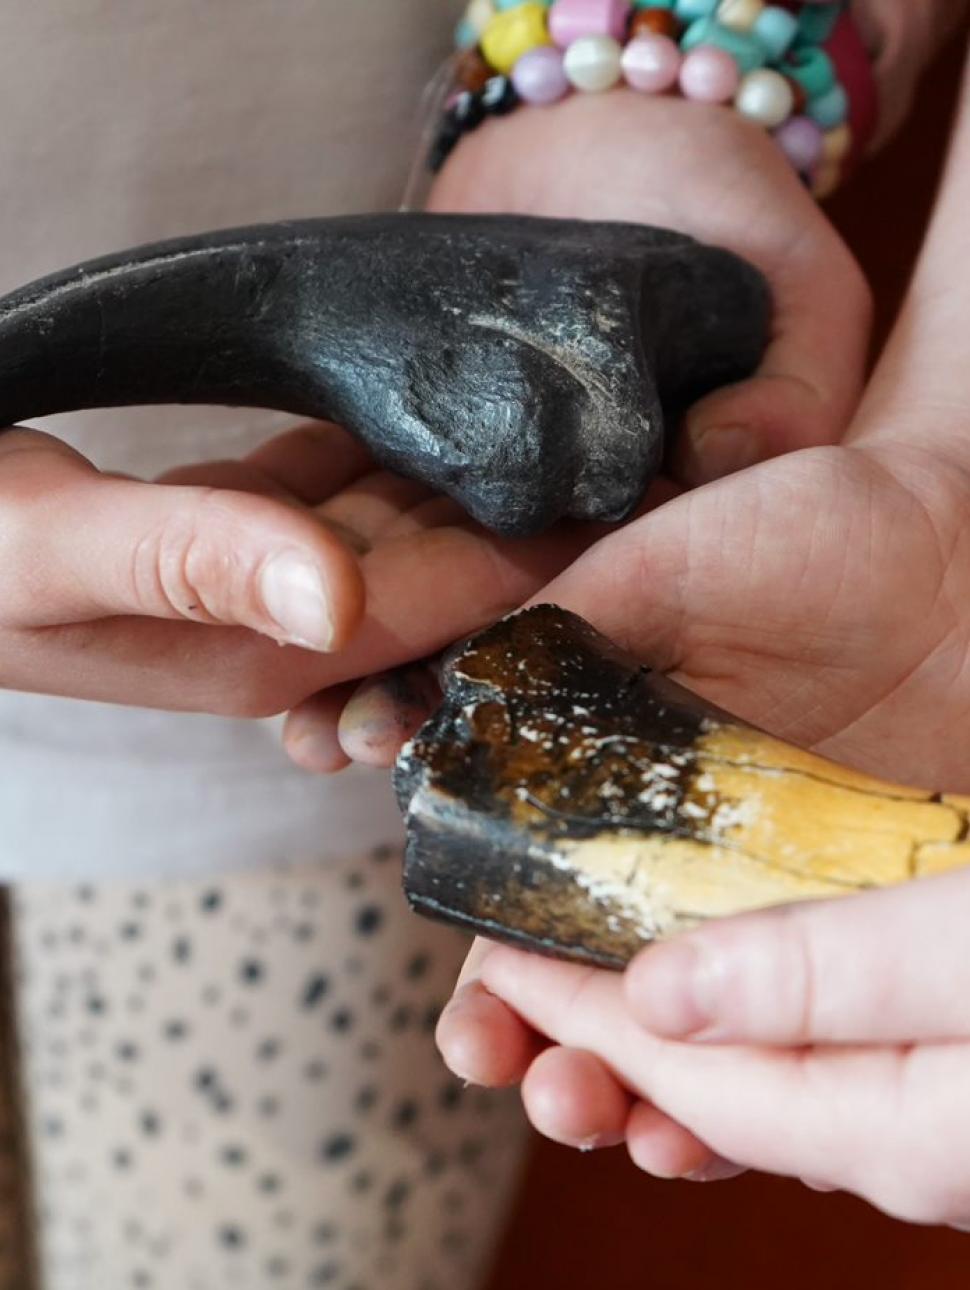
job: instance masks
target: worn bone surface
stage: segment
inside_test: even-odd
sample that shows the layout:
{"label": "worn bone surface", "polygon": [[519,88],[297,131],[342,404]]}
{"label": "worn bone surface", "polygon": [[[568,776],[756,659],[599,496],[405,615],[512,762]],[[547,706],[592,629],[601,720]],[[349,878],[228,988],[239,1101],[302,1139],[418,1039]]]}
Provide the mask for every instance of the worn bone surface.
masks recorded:
{"label": "worn bone surface", "polygon": [[770,333],[770,301],[762,276],[735,256],[678,234],[641,226],[498,216],[409,215],[354,217],[278,224],[188,238],[89,263],[38,283],[0,301],[0,426],[57,412],[134,404],[190,403],[261,407],[339,421],[365,441],[381,463],[455,497],[473,515],[498,532],[537,532],[563,516],[616,522],[629,512],[660,465],[664,438],[662,406],[672,413],[707,391],[752,372]]}
{"label": "worn bone surface", "polygon": [[397,771],[397,791],[409,825],[405,889],[414,908],[524,947],[604,966],[620,967],[647,943],[716,917],[802,900],[840,896],[970,865],[970,800],[893,786],[797,749],[746,726],[627,658],[576,616],[547,605],[505,620],[462,647],[448,664],[446,696],[440,709],[402,754]]}

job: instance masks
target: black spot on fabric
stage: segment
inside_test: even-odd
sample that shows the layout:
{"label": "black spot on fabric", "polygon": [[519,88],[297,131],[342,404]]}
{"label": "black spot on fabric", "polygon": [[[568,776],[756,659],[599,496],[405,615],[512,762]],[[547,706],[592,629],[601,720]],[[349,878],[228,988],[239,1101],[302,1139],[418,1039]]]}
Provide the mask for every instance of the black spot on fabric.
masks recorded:
{"label": "black spot on fabric", "polygon": [[217,1234],[217,1238],[220,1244],[227,1248],[237,1249],[242,1247],[245,1243],[245,1234],[242,1228],[233,1224],[228,1224],[219,1228]]}
{"label": "black spot on fabric", "polygon": [[432,1151],[425,1157],[424,1166],[424,1172],[427,1177],[432,1178],[438,1177],[444,1172],[447,1167],[447,1157],[442,1151]]}
{"label": "black spot on fabric", "polygon": [[473,1165],[479,1161],[485,1150],[485,1142],[481,1139],[464,1139],[459,1146],[458,1157],[462,1164],[469,1166]]}
{"label": "black spot on fabric", "polygon": [[200,910],[206,914],[212,914],[220,910],[223,906],[223,893],[218,889],[210,889],[201,896],[199,903]]}
{"label": "black spot on fabric", "polygon": [[355,929],[359,936],[370,936],[376,933],[382,926],[384,922],[384,912],[379,905],[370,904],[363,907],[358,911],[355,920]]}
{"label": "black spot on fabric", "polygon": [[132,1041],[125,1040],[117,1043],[115,1051],[119,1061],[129,1063],[137,1061],[140,1055],[140,1051],[138,1045]]}
{"label": "black spot on fabric", "polygon": [[288,1275],[291,1266],[287,1259],[280,1255],[270,1256],[265,1265],[267,1277],[278,1278]]}
{"label": "black spot on fabric", "polygon": [[259,1114],[267,1118],[271,1118],[278,1113],[280,1106],[278,1097],[270,1095],[265,1095],[258,1100],[257,1107]]}
{"label": "black spot on fabric", "polygon": [[411,1188],[409,1182],[405,1179],[398,1179],[390,1185],[384,1196],[384,1203],[388,1208],[393,1209],[400,1207],[409,1197]]}
{"label": "black spot on fabric", "polygon": [[132,1285],[142,1290],[153,1285],[153,1279],[150,1273],[145,1270],[136,1270],[132,1276]]}
{"label": "black spot on fabric", "polygon": [[353,1192],[357,1194],[363,1194],[367,1192],[372,1188],[374,1180],[372,1174],[366,1170],[361,1170],[354,1175],[351,1179],[350,1185]]}
{"label": "black spot on fabric", "polygon": [[282,1185],[280,1177],[276,1174],[270,1173],[266,1173],[259,1177],[256,1184],[259,1191],[266,1194],[274,1194],[278,1193]]}
{"label": "black spot on fabric", "polygon": [[364,885],[365,880],[362,873],[357,870],[346,876],[345,885],[348,890],[360,890]]}
{"label": "black spot on fabric", "polygon": [[314,1007],[328,994],[330,987],[330,981],[326,975],[317,973],[309,977],[304,986],[300,998],[300,1006],[305,1009],[310,1009]]}
{"label": "black spot on fabric", "polygon": [[186,1038],[189,1032],[189,1026],[187,1022],[181,1019],[171,1019],[164,1024],[162,1032],[165,1038],[172,1042],[178,1042]]}
{"label": "black spot on fabric", "polygon": [[427,1034],[432,1034],[436,1029],[444,1008],[443,1004],[439,1002],[428,1006],[425,1010],[421,1020],[421,1028]]}
{"label": "black spot on fabric", "polygon": [[246,1164],[248,1160],[248,1154],[245,1148],[237,1144],[231,1144],[224,1147],[220,1153],[220,1157],[223,1164],[230,1168],[239,1168]]}
{"label": "black spot on fabric", "polygon": [[395,853],[394,849],[390,846],[382,845],[374,849],[371,854],[371,858],[375,863],[382,864],[388,862],[394,857]]}
{"label": "black spot on fabric", "polygon": [[344,1034],[348,1032],[352,1029],[354,1022],[354,1016],[350,1009],[346,1008],[340,1008],[331,1015],[329,1022],[329,1027],[334,1033]]}
{"label": "black spot on fabric", "polygon": [[444,1232],[442,1236],[441,1243],[442,1249],[449,1254],[458,1254],[462,1252],[467,1248],[468,1242],[468,1237],[467,1233],[458,1229],[449,1229]]}
{"label": "black spot on fabric", "polygon": [[439,1094],[438,1101],[440,1107],[445,1110],[454,1110],[460,1105],[462,1098],[462,1090],[460,1085],[456,1083],[448,1083],[442,1087]]}
{"label": "black spot on fabric", "polygon": [[200,997],[203,1003],[207,1006],[215,1006],[221,1002],[222,998],[222,992],[218,986],[210,984],[201,991]]}
{"label": "black spot on fabric", "polygon": [[42,1133],[49,1138],[58,1138],[63,1136],[64,1130],[64,1123],[62,1119],[58,1117],[51,1117],[43,1121],[42,1126]]}
{"label": "black spot on fabric", "polygon": [[282,1048],[282,1044],[281,1040],[275,1037],[269,1037],[260,1042],[257,1046],[255,1051],[257,1060],[264,1062],[268,1062],[274,1060],[280,1053]]}
{"label": "black spot on fabric", "polygon": [[77,888],[76,897],[80,903],[89,904],[94,902],[96,895],[94,888],[89,885],[83,885]]}
{"label": "black spot on fabric", "polygon": [[140,1121],[140,1126],[144,1135],[151,1137],[158,1136],[161,1131],[161,1120],[157,1113],[151,1110],[146,1110],[141,1114]]}
{"label": "black spot on fabric", "polygon": [[140,890],[133,893],[131,899],[132,906],[136,909],[143,910],[150,908],[151,904],[151,898],[149,893]]}
{"label": "black spot on fabric", "polygon": [[294,940],[298,942],[306,942],[312,940],[316,934],[313,926],[308,923],[298,923],[293,927],[292,934]]}
{"label": "black spot on fabric", "polygon": [[313,1241],[318,1244],[325,1245],[333,1241],[337,1235],[337,1228],[331,1223],[325,1222],[317,1225],[313,1231]]}
{"label": "black spot on fabric", "polygon": [[431,964],[430,956],[426,953],[422,952],[413,956],[408,963],[405,972],[407,977],[412,980],[417,980],[426,976]]}
{"label": "black spot on fabric", "polygon": [[389,1018],[388,1024],[390,1029],[394,1032],[400,1032],[408,1028],[414,1019],[414,1010],[410,1005],[402,1004],[393,1010]]}
{"label": "black spot on fabric", "polygon": [[402,1130],[411,1126],[418,1120],[419,1110],[417,1103],[412,1099],[405,1099],[394,1108],[391,1118],[392,1125],[397,1129]]}
{"label": "black spot on fabric", "polygon": [[124,1148],[120,1148],[113,1151],[111,1157],[112,1164],[115,1169],[119,1171],[126,1171],[132,1167],[132,1157],[130,1151]]}
{"label": "black spot on fabric", "polygon": [[88,1012],[94,1015],[103,1015],[107,1010],[107,1002],[102,995],[92,995],[87,1000],[86,1005]]}
{"label": "black spot on fabric", "polygon": [[362,1059],[366,1061],[372,1061],[376,1060],[381,1056],[382,1052],[381,1046],[373,1040],[367,1040],[360,1045],[359,1053]]}
{"label": "black spot on fabric", "polygon": [[215,1087],[218,1078],[216,1072],[211,1068],[205,1067],[198,1070],[195,1075],[194,1080],[196,1087],[202,1089],[209,1089]]}
{"label": "black spot on fabric", "polygon": [[309,1281],[309,1286],[316,1286],[331,1285],[338,1278],[340,1269],[338,1264],[331,1262],[319,1266],[311,1271]]}
{"label": "black spot on fabric", "polygon": [[353,1152],[356,1145],[354,1137],[347,1133],[336,1133],[325,1139],[321,1146],[321,1155],[324,1161],[329,1164],[339,1163],[349,1157]]}
{"label": "black spot on fabric", "polygon": [[328,1071],[327,1063],[321,1059],[312,1059],[304,1066],[304,1077],[311,1082],[319,1082],[326,1078]]}
{"label": "black spot on fabric", "polygon": [[239,966],[239,977],[244,985],[253,986],[261,983],[265,978],[266,972],[264,963],[257,959],[245,959]]}
{"label": "black spot on fabric", "polygon": [[172,957],[175,962],[182,964],[188,963],[192,957],[192,944],[190,938],[183,936],[179,936],[173,940],[171,950]]}
{"label": "black spot on fabric", "polygon": [[137,973],[138,979],[144,984],[153,984],[157,977],[157,973],[155,967],[149,963],[144,963],[139,966]]}
{"label": "black spot on fabric", "polygon": [[377,1087],[373,1085],[365,1085],[359,1089],[354,1102],[355,1110],[364,1115],[375,1106],[379,1098],[379,1091]]}
{"label": "black spot on fabric", "polygon": [[391,995],[390,988],[386,985],[380,985],[373,990],[371,996],[372,1003],[376,1006],[380,1007],[385,1005],[389,1002]]}
{"label": "black spot on fabric", "polygon": [[119,929],[119,935],[121,939],[130,941],[139,939],[142,934],[142,929],[140,924],[133,921],[123,923]]}

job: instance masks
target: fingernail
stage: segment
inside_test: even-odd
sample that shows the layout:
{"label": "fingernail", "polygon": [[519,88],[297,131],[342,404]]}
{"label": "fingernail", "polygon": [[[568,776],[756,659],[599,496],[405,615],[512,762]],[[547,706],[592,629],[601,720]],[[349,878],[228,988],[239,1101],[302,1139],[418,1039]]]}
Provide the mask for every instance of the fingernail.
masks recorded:
{"label": "fingernail", "polygon": [[723,991],[726,965],[721,955],[686,938],[651,948],[638,958],[628,972],[629,999],[637,1016],[646,1027],[665,1037],[681,1039],[711,1038]]}
{"label": "fingernail", "polygon": [[326,652],[333,648],[334,628],[330,605],[319,570],[307,558],[295,553],[286,553],[275,558],[266,565],[261,578],[261,593],[265,609],[284,634],[287,643]]}
{"label": "fingernail", "polygon": [[745,1168],[725,1159],[719,1157],[715,1157],[704,1166],[684,1176],[684,1181],[706,1183],[729,1180],[737,1177],[746,1172]]}
{"label": "fingernail", "polygon": [[697,431],[689,431],[693,459],[691,473],[697,476],[697,483],[709,482],[722,478],[751,466],[760,460],[760,443],[758,434],[749,427],[738,425],[709,428]]}

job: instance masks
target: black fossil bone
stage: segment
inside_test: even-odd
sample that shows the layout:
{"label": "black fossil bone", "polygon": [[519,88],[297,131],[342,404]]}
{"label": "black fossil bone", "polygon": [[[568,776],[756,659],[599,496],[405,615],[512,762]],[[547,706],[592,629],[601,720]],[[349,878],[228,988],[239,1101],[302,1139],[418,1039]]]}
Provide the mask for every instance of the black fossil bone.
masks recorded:
{"label": "black fossil bone", "polygon": [[455,497],[471,514],[496,531],[534,533],[563,516],[616,522],[629,512],[660,465],[663,447],[663,413],[754,369],[766,343],[771,309],[762,276],[737,257],[674,233],[639,226],[498,216],[387,215],[286,223],[201,235],[98,260],[36,283],[0,301],[0,425],[70,410],[140,404],[194,403],[262,407],[339,421],[364,440],[382,463]]}

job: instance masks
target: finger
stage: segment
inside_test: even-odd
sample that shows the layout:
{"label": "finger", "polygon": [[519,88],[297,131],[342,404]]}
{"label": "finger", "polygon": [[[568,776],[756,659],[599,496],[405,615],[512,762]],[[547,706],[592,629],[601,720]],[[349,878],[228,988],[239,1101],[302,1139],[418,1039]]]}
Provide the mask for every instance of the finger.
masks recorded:
{"label": "finger", "polygon": [[522,1084],[523,1102],[529,1119],[537,1131],[553,1141],[585,1151],[618,1145],[624,1140],[632,1099],[602,1062],[593,1053],[552,1046],[537,1057],[528,1069]]}
{"label": "finger", "polygon": [[403,514],[433,497],[431,490],[417,482],[382,471],[372,471],[338,493],[318,508],[318,514],[328,522],[347,528],[372,544],[394,525],[399,523]]}
{"label": "finger", "polygon": [[421,664],[395,670],[364,682],[353,694],[339,716],[338,739],[343,751],[353,761],[379,768],[392,767],[403,745],[422,727],[440,700],[441,692],[431,668]]}
{"label": "finger", "polygon": [[158,476],[154,482],[159,485],[219,489],[230,491],[245,492],[291,502],[295,500],[292,494],[276,481],[254,466],[245,462],[228,459],[177,467]]}
{"label": "finger", "polygon": [[[944,1045],[911,1053],[909,1047],[799,1050],[684,1044],[656,1038],[640,1027],[625,1004],[622,979],[616,974],[557,963],[499,947],[482,964],[482,984],[537,1031],[556,1044],[587,1049],[602,1059],[629,1088],[690,1132],[720,1158],[743,1166],[791,1176],[816,1178],[869,1197],[892,1212],[918,1221],[947,1221],[960,1215],[938,1199],[946,1179],[954,1174],[952,1143],[970,1135],[960,1090],[966,1055],[963,1045]],[[949,1123],[954,1137],[939,1134],[940,1123]]]}
{"label": "finger", "polygon": [[374,468],[373,459],[364,445],[341,427],[330,423],[315,422],[302,425],[274,437],[258,447],[245,458],[245,462],[276,482],[284,490],[309,506],[317,506],[335,493],[348,487]]}
{"label": "finger", "polygon": [[3,617],[8,626],[37,628],[123,614],[245,627],[280,640],[324,651],[340,647],[355,629],[363,612],[363,588],[358,565],[351,553],[311,515],[272,499],[203,488],[169,487],[104,477],[82,458],[46,436],[20,430],[0,437],[0,464],[5,505],[0,518],[0,571]]}
{"label": "finger", "polygon": [[629,1115],[626,1130],[626,1140],[631,1159],[641,1170],[661,1179],[685,1179],[691,1181],[716,1181],[737,1176],[744,1172],[743,1168],[716,1156],[709,1147],[655,1106],[643,1101],[635,1103]]}
{"label": "finger", "polygon": [[491,942],[477,937],[465,960],[452,997],[442,1012],[436,1031],[436,1043],[446,1064],[456,1075],[470,1083],[493,1087],[509,1086],[520,1081],[543,1046],[542,1041],[507,1008],[481,985],[480,974],[483,963],[495,948]]}
{"label": "finger", "polygon": [[964,947],[970,912],[970,875],[967,871],[843,900],[788,908],[720,922],[643,952],[626,974],[626,995],[632,1014],[653,1033],[683,1040],[780,1045],[887,1043],[970,1037],[970,1014],[965,1003],[970,990],[970,964]]}
{"label": "finger", "polygon": [[337,725],[341,711],[354,689],[353,684],[332,688],[314,696],[289,713],[284,725],[283,744],[288,756],[297,765],[313,774],[333,774],[347,767],[351,761],[343,750],[337,737]]}

